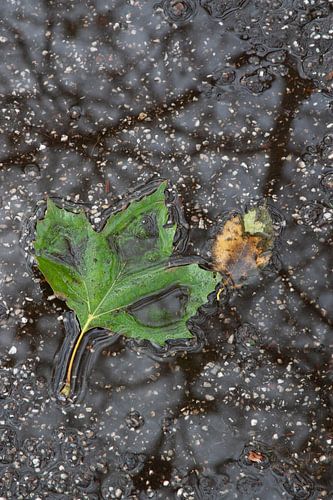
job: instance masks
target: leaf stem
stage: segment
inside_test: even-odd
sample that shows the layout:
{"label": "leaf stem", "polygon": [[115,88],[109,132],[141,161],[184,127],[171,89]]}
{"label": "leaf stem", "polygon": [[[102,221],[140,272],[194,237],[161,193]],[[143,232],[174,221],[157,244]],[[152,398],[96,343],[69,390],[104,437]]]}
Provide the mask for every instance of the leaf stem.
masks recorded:
{"label": "leaf stem", "polygon": [[89,330],[89,326],[94,317],[93,315],[89,314],[87,320],[74,344],[67,368],[65,382],[61,390],[60,389],[60,394],[68,398],[70,394],[71,390],[71,385],[72,371],[76,355],[84,334]]}

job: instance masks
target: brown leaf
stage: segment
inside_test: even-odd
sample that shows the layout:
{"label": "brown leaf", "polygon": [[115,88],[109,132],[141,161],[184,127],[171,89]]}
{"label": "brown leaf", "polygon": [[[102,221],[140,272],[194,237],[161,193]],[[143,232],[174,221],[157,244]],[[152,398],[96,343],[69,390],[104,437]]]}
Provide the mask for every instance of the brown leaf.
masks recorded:
{"label": "brown leaf", "polygon": [[[254,209],[243,217],[240,215],[235,215],[225,223],[222,230],[217,236],[212,248],[214,269],[220,272],[227,274],[231,279],[235,286],[239,286],[259,269],[267,265],[272,255],[273,238],[271,230],[272,226],[271,219],[267,219],[268,210],[260,207],[260,213],[266,210],[264,222],[256,222],[253,227],[262,227],[269,230],[261,232],[246,232],[244,228],[244,217],[250,216],[254,220],[259,209]],[[257,210],[256,214],[252,211]]]}

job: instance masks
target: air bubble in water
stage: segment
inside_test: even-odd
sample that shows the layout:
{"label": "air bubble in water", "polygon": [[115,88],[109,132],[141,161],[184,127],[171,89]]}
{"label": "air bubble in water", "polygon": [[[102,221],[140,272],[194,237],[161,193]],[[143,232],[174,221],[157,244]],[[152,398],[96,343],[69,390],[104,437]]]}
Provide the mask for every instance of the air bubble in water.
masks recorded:
{"label": "air bubble in water", "polygon": [[7,314],[7,307],[2,303],[0,303],[0,320],[6,318]]}
{"label": "air bubble in water", "polygon": [[313,484],[311,480],[307,477],[297,473],[291,473],[293,474],[288,474],[283,484],[285,490],[296,500],[303,500],[307,499],[311,496],[313,489]]}
{"label": "air bubble in water", "polygon": [[126,451],[124,455],[122,461],[122,466],[125,471],[131,475],[135,475],[143,468],[145,461],[145,455],[143,454],[138,454]]}
{"label": "air bubble in water", "polygon": [[125,420],[127,425],[130,429],[137,429],[141,427],[144,423],[144,419],[138,411],[133,410],[128,413]]}
{"label": "air bubble in water", "polygon": [[75,469],[74,482],[78,489],[81,490],[86,493],[90,490],[94,488],[95,484],[94,475],[92,471],[86,466],[80,466]]}
{"label": "air bubble in water", "polygon": [[15,457],[17,452],[17,439],[15,431],[9,427],[5,426],[0,428],[0,464],[8,464],[13,463]]}
{"label": "air bubble in water", "polygon": [[323,175],[322,180],[321,178],[320,184],[323,190],[328,193],[331,194],[333,194],[333,170],[332,170]]}
{"label": "air bubble in water", "polygon": [[116,472],[112,472],[105,478],[102,484],[101,491],[103,499],[111,499],[128,498],[131,493],[133,488],[133,484],[131,478],[127,474]]}
{"label": "air bubble in water", "polygon": [[0,492],[1,498],[13,498],[15,497],[11,494],[15,494],[17,489],[18,479],[17,474],[14,469],[10,467],[1,468],[0,475]]}
{"label": "air bubble in water", "polygon": [[260,491],[262,489],[263,485],[262,481],[258,478],[250,476],[243,476],[237,483],[237,489],[241,494],[246,495],[246,498],[253,498],[252,494],[253,495],[257,495]]}
{"label": "air bubble in water", "polygon": [[237,343],[242,345],[246,350],[252,350],[256,348],[260,342],[260,338],[259,334],[256,329],[252,324],[244,323],[240,326],[239,326],[235,333]]}
{"label": "air bubble in water", "polygon": [[19,487],[18,488],[19,498],[33,498],[29,495],[34,492],[38,489],[40,481],[39,480],[38,476],[28,470],[21,475],[19,479],[20,479]]}
{"label": "air bubble in water", "polygon": [[24,454],[25,454],[27,458],[27,462],[30,467],[38,469],[43,469],[49,466],[55,456],[55,443],[47,439],[41,437],[37,438],[31,437],[26,439],[23,445]]}
{"label": "air bubble in water", "polygon": [[36,164],[27,164],[24,168],[24,173],[26,177],[28,180],[32,180],[36,179],[40,177],[40,169],[38,165]]}
{"label": "air bubble in water", "polygon": [[305,225],[312,226],[319,226],[326,222],[323,216],[324,212],[324,207],[322,204],[315,202],[309,202],[303,205],[300,209],[299,213],[302,220]]}
{"label": "air bubble in water", "polygon": [[165,0],[157,6],[163,7],[164,14],[168,21],[177,24],[183,24],[188,22],[196,16],[198,8],[198,4],[196,0]]}
{"label": "air bubble in water", "polygon": [[221,498],[222,492],[225,488],[225,486],[228,482],[228,477],[224,475],[202,475],[197,478],[197,483],[195,486],[195,490],[198,494],[198,498],[214,500],[218,500]]}
{"label": "air bubble in water", "polygon": [[4,399],[8,397],[10,395],[12,388],[12,380],[9,374],[7,374],[5,370],[1,370],[0,373],[0,399]]}
{"label": "air bubble in water", "polygon": [[72,120],[77,120],[81,117],[82,111],[79,105],[74,105],[69,108],[69,115]]}

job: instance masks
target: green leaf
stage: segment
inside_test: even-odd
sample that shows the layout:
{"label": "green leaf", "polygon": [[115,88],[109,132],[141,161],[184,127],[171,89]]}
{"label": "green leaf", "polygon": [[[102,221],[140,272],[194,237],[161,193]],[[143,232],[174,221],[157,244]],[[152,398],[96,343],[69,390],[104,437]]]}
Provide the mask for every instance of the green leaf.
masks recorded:
{"label": "green leaf", "polygon": [[189,338],[191,334],[187,327],[187,322],[207,300],[207,295],[214,290],[217,281],[212,274],[199,267],[200,258],[172,257],[173,243],[176,230],[176,224],[167,224],[169,215],[165,200],[166,182],[162,182],[153,193],[130,203],[127,208],[110,216],[102,230],[98,232],[94,230],[83,211],[74,213],[58,207],[49,198],[44,219],[38,221],[34,246],[38,266],[56,295],[66,301],[68,307],[76,313],[82,331],[73,348],[68,366],[66,382],[62,392],[66,396],[70,393],[71,373],[77,350],[84,334],[90,329],[98,327],[136,339],[144,339],[161,344],[170,339]]}

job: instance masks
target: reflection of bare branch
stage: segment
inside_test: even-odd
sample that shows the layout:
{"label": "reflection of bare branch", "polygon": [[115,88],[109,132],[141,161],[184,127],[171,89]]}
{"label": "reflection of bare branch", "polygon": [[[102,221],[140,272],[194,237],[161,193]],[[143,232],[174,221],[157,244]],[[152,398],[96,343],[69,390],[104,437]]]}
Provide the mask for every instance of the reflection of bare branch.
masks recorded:
{"label": "reflection of bare branch", "polygon": [[16,154],[8,155],[7,157],[3,158],[0,157],[0,169],[6,166],[7,165],[23,165],[31,161],[38,151],[38,146],[33,146],[35,147],[26,147],[22,150]]}
{"label": "reflection of bare branch", "polygon": [[285,79],[285,91],[279,109],[279,114],[275,121],[275,126],[269,141],[270,145],[270,166],[267,172],[266,177],[263,182],[263,189],[266,196],[271,194],[276,190],[277,184],[276,182],[282,175],[285,158],[288,154],[288,145],[291,131],[290,126],[303,101],[307,99],[314,89],[313,83],[308,80],[302,79],[296,69],[293,68],[292,62],[287,60],[285,64],[288,65],[289,72]]}
{"label": "reflection of bare branch", "polygon": [[[35,78],[41,95],[46,94],[52,96],[51,92],[48,92],[47,88],[44,84],[43,74],[44,75],[46,71],[38,71],[35,60],[33,61],[28,49],[29,45],[29,41],[25,40],[21,31],[10,23],[7,19],[3,19],[4,24],[6,24],[9,30],[14,34],[16,45],[19,49],[25,62],[30,69],[31,73]],[[46,43],[44,51],[45,51],[48,57],[43,58],[46,62],[50,60],[51,37],[46,37]],[[48,28],[51,29],[52,25],[51,20],[48,20],[47,23]],[[60,111],[60,108],[57,109]]]}
{"label": "reflection of bare branch", "polygon": [[[275,121],[275,127],[268,140],[268,144],[264,145],[264,149],[270,151],[270,165],[263,183],[263,189],[265,196],[270,195],[275,191],[276,181],[282,176],[284,159],[288,154],[288,145],[291,131],[290,126],[303,101],[309,97],[315,88],[312,82],[309,80],[301,78],[298,72],[294,67],[294,62],[289,55],[284,64],[288,67],[288,73],[285,79],[285,89],[279,109],[279,113]],[[232,61],[236,68],[249,64],[249,57],[243,54]]]}
{"label": "reflection of bare branch", "polygon": [[[283,269],[281,269],[279,274],[283,277],[282,281],[285,287],[289,290],[289,287],[293,289],[297,294],[300,299],[306,306],[310,308],[321,321],[330,326],[333,325],[332,319],[328,318],[326,314],[316,303],[314,299],[313,299],[293,281],[292,281],[291,277],[287,271]],[[295,322],[297,320],[294,318]]]}

